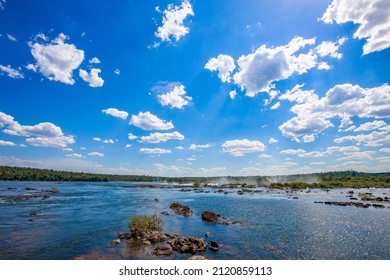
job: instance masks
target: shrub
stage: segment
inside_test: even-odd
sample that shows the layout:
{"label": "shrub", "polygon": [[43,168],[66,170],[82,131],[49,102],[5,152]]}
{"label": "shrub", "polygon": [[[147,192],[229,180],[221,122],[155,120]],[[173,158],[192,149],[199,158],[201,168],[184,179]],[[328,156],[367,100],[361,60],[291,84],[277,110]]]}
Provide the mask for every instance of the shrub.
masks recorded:
{"label": "shrub", "polygon": [[159,215],[155,214],[151,215],[153,216],[145,216],[147,215],[139,216],[133,216],[129,221],[128,225],[131,232],[136,232],[134,231],[141,232],[156,231],[160,231],[162,228],[163,223],[162,219]]}

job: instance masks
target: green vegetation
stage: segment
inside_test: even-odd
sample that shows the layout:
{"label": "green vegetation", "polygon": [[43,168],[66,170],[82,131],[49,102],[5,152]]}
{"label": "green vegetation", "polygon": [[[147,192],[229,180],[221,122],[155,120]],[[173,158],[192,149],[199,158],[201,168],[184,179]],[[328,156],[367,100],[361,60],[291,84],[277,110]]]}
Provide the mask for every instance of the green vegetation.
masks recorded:
{"label": "green vegetation", "polygon": [[145,233],[151,231],[159,231],[162,229],[163,223],[161,217],[156,214],[151,215],[153,216],[145,216],[147,215],[139,216],[133,216],[129,221],[128,225],[131,232],[143,232]]}
{"label": "green vegetation", "polygon": [[[183,184],[191,184],[195,187],[208,186],[212,184],[216,184],[224,188],[252,188],[258,186],[268,187],[280,189],[287,188],[295,189],[316,188],[339,188],[343,187],[348,188],[381,187],[390,187],[390,172],[382,173],[367,173],[350,170],[351,171],[343,171],[307,174],[301,174],[282,176],[234,176],[212,177],[160,177],[144,175],[126,175],[98,174],[79,172],[73,172],[57,171],[45,169],[0,166],[0,180],[17,181],[83,181],[106,182],[110,181],[133,182],[151,182],[157,183],[161,182]],[[221,184],[221,182],[228,182],[225,184]]]}

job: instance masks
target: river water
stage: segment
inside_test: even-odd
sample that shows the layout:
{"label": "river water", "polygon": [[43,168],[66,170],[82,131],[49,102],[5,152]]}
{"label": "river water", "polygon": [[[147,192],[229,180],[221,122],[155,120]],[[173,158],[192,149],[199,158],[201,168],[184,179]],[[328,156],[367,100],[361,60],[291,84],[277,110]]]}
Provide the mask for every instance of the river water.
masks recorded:
{"label": "river water", "polygon": [[[110,244],[118,232],[128,232],[128,219],[134,215],[149,215],[167,210],[170,216],[162,216],[164,224],[162,232],[175,233],[184,236],[204,237],[208,241],[212,240],[224,243],[217,253],[208,250],[202,254],[209,259],[299,259],[303,260],[316,259],[323,260],[390,259],[390,204],[382,203],[386,208],[363,208],[313,203],[316,201],[349,201],[348,193],[349,189],[299,191],[291,194],[283,190],[269,190],[259,187],[257,192],[238,194],[236,189],[225,189],[231,193],[225,194],[213,188],[205,188],[203,192],[181,191],[182,187],[161,184],[159,188],[141,188],[138,183],[118,182],[105,183],[51,182],[0,182],[0,259],[35,259],[39,260],[56,259],[60,260],[81,257],[87,259],[189,259],[189,255],[175,253],[167,257],[158,257],[152,254],[153,246],[134,245],[123,241],[118,245]],[[205,223],[201,219],[202,211],[211,211],[221,214],[228,222],[239,221],[243,223],[226,225]],[[168,206],[175,201],[190,207],[194,212],[192,217],[177,216]],[[353,197],[358,198],[357,193],[370,192],[378,196],[390,196],[390,189],[356,189]],[[210,232],[213,236],[205,237],[205,232]],[[49,192],[56,187],[60,192]]]}

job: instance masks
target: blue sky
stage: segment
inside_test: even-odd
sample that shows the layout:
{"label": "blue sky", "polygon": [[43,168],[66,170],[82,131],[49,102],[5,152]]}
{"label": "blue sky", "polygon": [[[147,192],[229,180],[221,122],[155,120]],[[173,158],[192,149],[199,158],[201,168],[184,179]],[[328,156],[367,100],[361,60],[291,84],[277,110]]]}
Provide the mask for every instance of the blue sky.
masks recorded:
{"label": "blue sky", "polygon": [[387,0],[359,1],[335,0],[209,1],[106,1],[32,1],[0,0],[0,164],[87,172],[176,176],[265,175],[277,175],[353,169],[370,172],[390,171],[390,88],[389,84],[390,38],[390,5]]}

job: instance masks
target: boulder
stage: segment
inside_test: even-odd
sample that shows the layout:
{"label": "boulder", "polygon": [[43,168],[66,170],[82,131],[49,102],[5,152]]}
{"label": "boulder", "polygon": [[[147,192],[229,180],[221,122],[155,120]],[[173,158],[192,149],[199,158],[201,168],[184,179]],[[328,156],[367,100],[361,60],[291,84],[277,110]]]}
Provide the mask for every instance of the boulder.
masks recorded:
{"label": "boulder", "polygon": [[121,240],[119,239],[114,239],[114,241],[113,239],[111,243],[114,245],[116,245],[120,244]]}
{"label": "boulder", "polygon": [[167,216],[170,214],[166,211],[163,211],[159,214]]}
{"label": "boulder", "polygon": [[185,216],[186,217],[191,217],[193,211],[188,206],[180,204],[179,202],[173,202],[169,207],[174,210],[176,214]]}
{"label": "boulder", "polygon": [[203,256],[198,255],[194,255],[190,257],[189,260],[208,260]]}
{"label": "boulder", "polygon": [[203,220],[210,223],[216,223],[218,220],[218,215],[216,213],[209,211],[204,211],[202,214],[202,220]]}
{"label": "boulder", "polygon": [[156,255],[164,255],[168,256],[173,254],[173,252],[172,248],[170,244],[160,244],[155,248],[154,253]]}
{"label": "boulder", "polygon": [[215,241],[210,241],[209,246],[209,250],[214,251],[212,252],[217,252],[219,249],[221,245]]}

